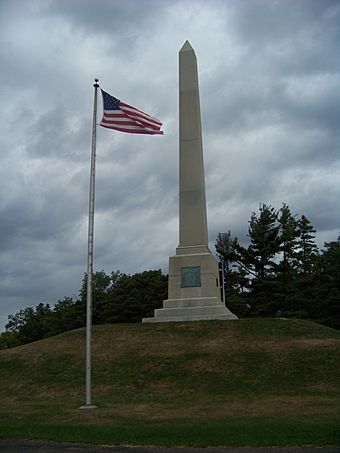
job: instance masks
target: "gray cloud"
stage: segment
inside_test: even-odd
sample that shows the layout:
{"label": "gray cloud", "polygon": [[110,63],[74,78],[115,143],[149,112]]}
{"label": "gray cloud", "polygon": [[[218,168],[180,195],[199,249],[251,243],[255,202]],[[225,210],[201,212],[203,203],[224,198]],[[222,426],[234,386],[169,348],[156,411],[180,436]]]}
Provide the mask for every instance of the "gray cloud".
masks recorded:
{"label": "gray cloud", "polygon": [[[188,38],[198,56],[206,178],[210,245],[213,250],[216,233],[229,230],[245,243],[250,213],[257,210],[259,202],[269,203],[279,209],[285,201],[297,215],[305,214],[317,228],[319,245],[338,236],[339,162],[338,150],[340,113],[337,93],[340,75],[338,58],[340,9],[337,1],[291,0],[268,2],[264,0],[186,1],[127,0],[123,2],[78,0],[12,0],[0,2],[1,120],[0,150],[0,316],[3,324],[7,315],[29,305],[77,295],[86,266],[88,186],[94,77],[99,77],[104,90],[163,120],[165,133],[163,137],[142,137],[98,129],[95,235],[95,269],[117,270],[130,273],[155,268],[167,270],[168,256],[174,254],[178,239],[178,86],[178,50]],[[98,118],[102,112],[99,99]]]}

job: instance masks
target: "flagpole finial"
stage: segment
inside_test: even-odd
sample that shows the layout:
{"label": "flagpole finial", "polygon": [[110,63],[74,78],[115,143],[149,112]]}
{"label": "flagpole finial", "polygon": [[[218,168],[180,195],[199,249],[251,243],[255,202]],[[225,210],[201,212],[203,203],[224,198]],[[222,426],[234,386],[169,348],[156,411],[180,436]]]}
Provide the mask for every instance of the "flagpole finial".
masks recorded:
{"label": "flagpole finial", "polygon": [[93,79],[95,80],[95,84],[93,86],[96,88],[100,87],[99,86],[97,82],[100,80],[97,78]]}

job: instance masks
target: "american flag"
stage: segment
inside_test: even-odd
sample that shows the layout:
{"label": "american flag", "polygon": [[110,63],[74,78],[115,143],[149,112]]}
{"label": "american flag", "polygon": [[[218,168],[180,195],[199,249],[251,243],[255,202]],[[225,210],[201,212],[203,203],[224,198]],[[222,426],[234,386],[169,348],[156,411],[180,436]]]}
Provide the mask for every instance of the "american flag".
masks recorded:
{"label": "american flag", "polygon": [[152,117],[130,105],[122,102],[116,98],[101,90],[103,98],[103,117],[100,123],[100,126],[111,129],[117,130],[122,132],[140,134],[152,134],[150,135],[158,134],[163,135],[163,131],[160,130],[162,123],[156,118]]}

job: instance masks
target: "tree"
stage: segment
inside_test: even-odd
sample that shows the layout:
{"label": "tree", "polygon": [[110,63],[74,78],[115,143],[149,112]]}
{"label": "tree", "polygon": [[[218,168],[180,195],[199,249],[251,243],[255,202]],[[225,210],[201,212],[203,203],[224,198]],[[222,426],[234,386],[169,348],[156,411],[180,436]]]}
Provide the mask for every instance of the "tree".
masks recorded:
{"label": "tree", "polygon": [[[260,204],[258,214],[253,212],[249,222],[248,235],[250,242],[248,246],[241,246],[237,240],[233,240],[230,231],[218,234],[216,242],[216,252],[224,258],[227,264],[229,298],[228,303],[238,315],[257,316],[290,316],[316,320],[333,327],[340,328],[340,235],[337,241],[326,243],[321,256],[315,243],[315,230],[304,214],[298,221],[284,202],[278,213],[271,205]],[[239,313],[240,301],[251,306],[247,313]]]}
{"label": "tree", "polygon": [[334,328],[340,329],[340,235],[337,240],[324,244],[324,249],[317,260],[313,289],[313,302],[310,309],[310,316],[315,319],[324,324]]}
{"label": "tree", "polygon": [[322,274],[324,277],[324,281],[330,286],[334,286],[338,290],[340,296],[340,234],[336,240],[338,241],[326,242],[324,244],[324,249],[322,253]]}
{"label": "tree", "polygon": [[250,239],[250,244],[247,249],[238,246],[238,250],[241,254],[245,266],[254,271],[256,278],[262,280],[267,276],[272,273],[275,264],[273,260],[280,249],[280,239],[278,235],[279,229],[277,222],[278,214],[272,206],[264,204],[260,204],[259,209],[259,216],[254,211],[249,222],[248,235]]}
{"label": "tree", "polygon": [[[97,324],[121,322],[134,322],[141,321],[142,318],[152,314],[154,308],[160,308],[163,300],[167,298],[167,277],[162,274],[161,270],[155,271],[147,271],[131,275],[124,274],[119,271],[106,275],[104,271],[94,273],[93,278],[93,307],[92,316],[93,324]],[[80,302],[84,309],[86,304],[87,282],[87,277],[85,274],[80,292]]]}
{"label": "tree", "polygon": [[285,277],[290,272],[293,262],[296,257],[296,249],[298,242],[297,238],[299,237],[300,233],[297,222],[291,212],[289,206],[283,203],[282,207],[279,212],[278,223],[279,225],[280,249],[279,249],[282,254],[281,267],[281,271]]}
{"label": "tree", "polygon": [[126,275],[119,279],[109,292],[107,298],[107,322],[140,322],[143,317],[153,316],[153,310],[162,306],[163,300],[167,299],[167,293],[168,277],[162,274],[161,270],[154,270],[152,271],[146,271],[129,276]]}
{"label": "tree", "polygon": [[219,256],[223,257],[226,262],[231,264],[237,260],[237,256],[235,248],[235,244],[237,243],[237,238],[233,238],[231,235],[231,230],[225,233],[218,233],[215,246],[217,252]]}
{"label": "tree", "polygon": [[46,323],[48,326],[48,336],[55,335],[71,330],[78,328],[83,327],[84,324],[82,318],[79,316],[77,304],[72,300],[74,299],[65,296],[63,300],[58,300],[50,314],[46,319]]}
{"label": "tree", "polygon": [[[281,224],[278,219],[279,214],[272,206],[265,204],[259,204],[259,214],[253,212],[249,221],[248,236],[250,240],[248,247],[244,247],[235,242],[235,244],[238,260],[242,265],[243,273],[238,272],[239,282],[249,289],[245,294],[247,301],[252,307],[249,314],[253,315],[270,316],[275,315],[282,307],[282,284],[278,278],[279,270],[278,258],[282,248],[282,244],[285,240],[285,262],[288,263],[288,255],[290,244],[288,240],[288,226],[291,227],[293,223],[289,209],[285,204],[280,212]],[[280,227],[284,232],[284,239],[280,231]]]}
{"label": "tree", "polygon": [[[92,279],[92,320],[93,324],[101,324],[105,322],[107,308],[106,303],[108,294],[112,287],[112,279],[116,280],[116,275],[108,275],[102,270],[94,273]],[[87,292],[87,274],[85,274],[82,282],[82,286],[79,293],[80,299],[79,304],[85,317],[86,310]]]}
{"label": "tree", "polygon": [[315,259],[318,255],[318,249],[315,243],[315,233],[316,231],[309,220],[303,215],[298,221],[299,239],[297,246],[298,246],[298,251],[296,255],[297,259],[297,265],[300,272],[305,276],[312,273],[315,261]]}
{"label": "tree", "polygon": [[19,339],[17,334],[13,332],[6,331],[0,333],[0,350],[5,349],[11,348],[22,344],[20,340]]}
{"label": "tree", "polygon": [[298,243],[298,238],[300,234],[297,221],[291,212],[289,206],[283,203],[278,215],[279,234],[281,259],[277,267],[277,277],[280,281],[280,284],[277,289],[277,296],[281,301],[280,311],[286,311],[290,306],[290,302],[291,292],[295,289],[293,288],[294,268],[294,264],[296,261],[296,251]]}
{"label": "tree", "polygon": [[[105,274],[104,270],[93,273],[92,282],[92,293],[93,303],[105,297],[105,293],[106,294],[111,285],[111,277]],[[85,272],[83,279],[81,288],[79,292],[79,296],[83,303],[86,304],[87,294],[87,275]]]}
{"label": "tree", "polygon": [[220,259],[221,265],[223,266],[224,284],[225,291],[227,291],[231,288],[232,284],[232,268],[233,264],[237,261],[237,255],[236,250],[237,238],[232,238],[230,230],[225,233],[219,233],[216,240],[215,247],[217,253]]}
{"label": "tree", "polygon": [[8,315],[8,322],[5,327],[8,332],[15,333],[21,344],[39,340],[47,336],[49,332],[47,318],[51,315],[51,310],[49,304],[39,303],[34,310],[31,306],[17,312],[15,315]]}

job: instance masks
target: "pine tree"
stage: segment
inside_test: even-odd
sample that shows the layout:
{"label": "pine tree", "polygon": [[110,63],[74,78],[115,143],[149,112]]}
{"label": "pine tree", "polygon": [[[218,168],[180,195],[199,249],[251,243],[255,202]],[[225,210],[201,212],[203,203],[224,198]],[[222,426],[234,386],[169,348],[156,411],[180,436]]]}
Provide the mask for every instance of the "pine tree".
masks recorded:
{"label": "pine tree", "polygon": [[250,305],[252,306],[250,315],[262,316],[266,316],[275,314],[277,310],[277,303],[273,301],[273,297],[277,284],[275,280],[275,273],[276,268],[275,259],[280,249],[279,228],[277,221],[278,213],[272,206],[265,204],[259,204],[259,214],[253,212],[249,221],[248,236],[250,239],[250,245],[246,248],[238,244],[236,246],[242,264],[242,268],[247,270],[250,278],[249,291],[246,295]]}
{"label": "pine tree", "polygon": [[226,233],[219,233],[216,240],[215,248],[220,260],[220,269],[223,269],[224,281],[221,283],[224,285],[225,297],[228,308],[232,310],[237,316],[242,317],[246,315],[249,310],[246,298],[248,294],[245,294],[245,289],[249,287],[248,269],[246,270],[240,260],[240,256],[237,252],[237,248],[239,247],[237,238],[232,238],[230,230]]}
{"label": "pine tree", "polygon": [[298,222],[299,237],[298,246],[298,251],[296,255],[297,259],[297,266],[299,270],[304,276],[311,275],[314,266],[315,260],[318,255],[318,249],[315,243],[315,233],[316,231],[309,220],[303,215],[302,215]]}
{"label": "pine tree", "polygon": [[292,266],[292,264],[296,256],[296,250],[298,242],[297,238],[299,237],[300,233],[297,222],[291,212],[289,206],[283,203],[282,207],[279,212],[278,222],[279,224],[280,248],[280,252],[282,253],[281,268],[283,274],[286,275],[288,274]]}
{"label": "pine tree", "polygon": [[237,260],[235,248],[237,243],[237,238],[233,238],[231,235],[231,230],[225,233],[218,233],[215,246],[218,255],[220,259],[221,264],[223,267],[224,281],[223,283],[226,291],[230,290],[231,284],[231,280],[232,264]]}
{"label": "pine tree", "polygon": [[335,288],[338,291],[340,299],[340,236],[339,234],[337,241],[328,242],[330,243],[325,242],[324,247],[325,247],[322,253],[322,273],[324,277],[324,281]]}
{"label": "pine tree", "polygon": [[278,222],[279,224],[280,250],[282,258],[277,268],[278,274],[277,276],[280,282],[277,289],[277,297],[280,301],[280,310],[285,312],[291,309],[291,299],[294,295],[295,289],[293,283],[295,269],[294,268],[294,262],[296,262],[296,251],[298,243],[298,238],[300,234],[297,222],[291,212],[289,206],[283,203],[282,207],[279,212]]}
{"label": "pine tree", "polygon": [[313,293],[314,299],[312,309],[310,314],[312,318],[322,323],[334,328],[340,329],[340,235],[337,240],[324,244],[324,249],[316,261],[317,265],[315,283],[313,287]]}
{"label": "pine tree", "polygon": [[259,208],[260,214],[258,217],[254,211],[252,214],[249,223],[248,235],[250,239],[250,244],[247,250],[243,255],[244,260],[249,266],[249,267],[254,269],[257,278],[263,279],[264,278],[271,273],[275,264],[273,260],[280,249],[279,228],[277,221],[278,214],[272,206],[264,204],[260,204]]}

